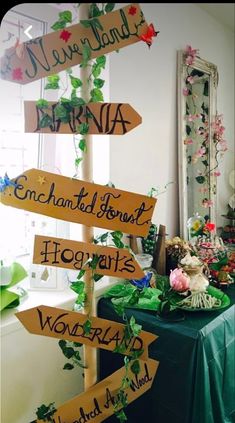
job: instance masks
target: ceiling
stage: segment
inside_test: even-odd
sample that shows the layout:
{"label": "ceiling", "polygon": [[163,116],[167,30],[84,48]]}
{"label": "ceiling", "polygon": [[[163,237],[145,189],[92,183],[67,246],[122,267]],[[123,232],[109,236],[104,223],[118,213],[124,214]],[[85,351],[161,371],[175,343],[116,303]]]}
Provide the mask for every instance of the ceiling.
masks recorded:
{"label": "ceiling", "polygon": [[[205,11],[213,17],[222,24],[226,26],[231,30],[234,32],[235,24],[235,4],[233,3],[195,3],[195,5],[196,5]],[[75,8],[76,8],[77,3],[49,3],[50,5],[55,7],[61,10],[70,9],[71,11]]]}
{"label": "ceiling", "polygon": [[233,3],[194,3],[198,6],[212,16],[218,21],[227,27],[234,32],[235,24],[235,4]]}

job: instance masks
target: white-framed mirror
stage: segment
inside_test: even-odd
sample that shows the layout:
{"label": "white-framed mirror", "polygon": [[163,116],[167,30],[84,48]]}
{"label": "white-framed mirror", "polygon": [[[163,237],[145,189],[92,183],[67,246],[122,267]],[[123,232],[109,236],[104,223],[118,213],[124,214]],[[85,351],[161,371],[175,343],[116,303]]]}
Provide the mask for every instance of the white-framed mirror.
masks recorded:
{"label": "white-framed mirror", "polygon": [[203,217],[207,217],[216,224],[216,176],[218,176],[218,156],[220,153],[213,128],[220,118],[217,114],[216,106],[217,100],[216,93],[217,95],[218,75],[217,66],[195,55],[197,51],[188,46],[185,51],[182,50],[178,51],[178,141],[179,195],[180,217],[180,236],[188,240],[187,220],[196,213]]}

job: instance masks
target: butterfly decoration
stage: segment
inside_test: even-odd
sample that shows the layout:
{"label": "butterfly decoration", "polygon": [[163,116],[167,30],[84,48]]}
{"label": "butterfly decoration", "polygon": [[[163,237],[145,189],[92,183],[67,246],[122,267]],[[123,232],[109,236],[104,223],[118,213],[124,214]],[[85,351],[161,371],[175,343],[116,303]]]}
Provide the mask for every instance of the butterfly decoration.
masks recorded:
{"label": "butterfly decoration", "polygon": [[147,44],[149,48],[152,44],[152,37],[156,37],[159,32],[160,31],[155,31],[153,24],[150,24],[147,29],[146,33],[142,34],[139,38]]}
{"label": "butterfly decoration", "polygon": [[147,288],[150,287],[150,282],[152,275],[152,273],[150,272],[148,272],[147,275],[140,279],[136,280],[130,280],[130,283],[136,287],[137,289],[142,290],[143,288]]}
{"label": "butterfly decoration", "polygon": [[17,184],[11,181],[8,176],[6,172],[4,177],[0,177],[0,192],[4,192],[5,189],[9,186],[15,186],[13,187],[17,186]]}

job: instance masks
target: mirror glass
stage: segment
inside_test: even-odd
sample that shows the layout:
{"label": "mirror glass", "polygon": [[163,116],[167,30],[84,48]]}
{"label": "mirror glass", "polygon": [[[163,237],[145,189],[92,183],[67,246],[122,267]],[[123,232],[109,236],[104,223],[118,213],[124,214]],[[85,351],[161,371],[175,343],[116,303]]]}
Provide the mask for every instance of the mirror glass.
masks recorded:
{"label": "mirror glass", "polygon": [[196,50],[191,50],[193,53],[185,51],[178,51],[178,137],[179,169],[179,193],[180,215],[180,236],[188,240],[187,220],[196,213],[205,218],[216,223],[216,175],[218,172],[218,158],[215,141],[213,137],[213,127],[216,117],[216,95],[218,79],[217,67],[213,64],[202,59],[195,55]]}

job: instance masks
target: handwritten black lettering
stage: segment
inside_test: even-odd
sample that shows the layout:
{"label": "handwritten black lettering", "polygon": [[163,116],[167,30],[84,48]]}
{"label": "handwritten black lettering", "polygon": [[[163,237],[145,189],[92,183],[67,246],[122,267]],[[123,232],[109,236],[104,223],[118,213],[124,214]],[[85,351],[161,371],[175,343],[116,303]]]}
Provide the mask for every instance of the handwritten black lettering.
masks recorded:
{"label": "handwritten black lettering", "polygon": [[139,375],[136,374],[135,376],[135,380],[132,379],[130,383],[130,387],[133,392],[140,389],[141,387],[147,383],[152,381],[152,377],[149,376],[148,367],[146,362],[144,365],[145,370],[145,374],[144,376],[140,378]]}

